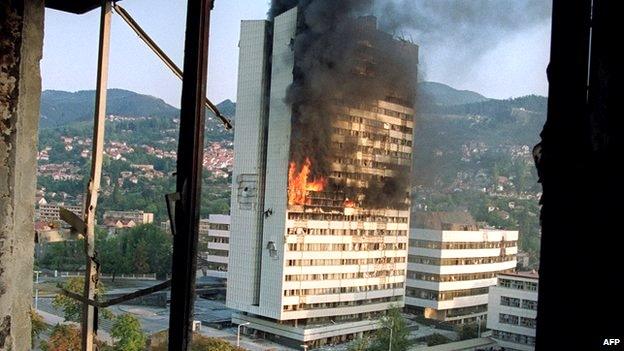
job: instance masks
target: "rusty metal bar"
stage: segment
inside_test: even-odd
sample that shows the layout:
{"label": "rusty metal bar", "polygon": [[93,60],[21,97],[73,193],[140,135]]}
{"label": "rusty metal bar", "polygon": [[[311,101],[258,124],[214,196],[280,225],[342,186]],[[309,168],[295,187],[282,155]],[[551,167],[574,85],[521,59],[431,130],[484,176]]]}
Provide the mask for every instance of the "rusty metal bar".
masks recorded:
{"label": "rusty metal bar", "polygon": [[86,304],[99,308],[103,308],[118,304],[143,296],[169,288],[171,285],[171,279],[164,282],[144,289],[138,290],[132,293],[121,296],[120,297],[104,301],[99,301],[95,300],[87,299],[83,296],[67,290],[65,288],[61,288],[61,293],[69,297],[77,300]]}
{"label": "rusty metal bar", "polygon": [[189,0],[187,7],[184,65],[180,118],[180,126],[178,150],[176,191],[180,194],[180,199],[175,204],[175,219],[176,235],[173,240],[171,306],[169,333],[169,350],[187,351],[190,347],[195,293],[195,281],[197,249],[199,230],[200,207],[205,109],[204,104],[206,90],[209,38],[210,15],[215,0]]}
{"label": "rusty metal bar", "polygon": [[[179,79],[183,79],[183,72],[170,58],[151,38],[140,26],[123,7],[115,3],[112,8],[144,42]],[[226,117],[222,115],[218,108],[207,98],[205,98],[204,103],[215,115],[215,116],[221,120],[225,128],[229,130],[232,129],[231,121]]]}
{"label": "rusty metal bar", "polygon": [[[100,29],[98,63],[93,134],[93,144],[91,164],[91,172],[86,199],[84,218],[85,228],[86,228],[84,249],[87,257],[83,297],[90,300],[96,300],[96,289],[99,277],[98,265],[95,259],[95,215],[101,176],[103,156],[107,87],[109,61],[111,18],[111,3],[103,0],[101,8]],[[97,333],[97,307],[84,303],[82,314],[82,351],[92,351],[94,346],[94,340]]]}

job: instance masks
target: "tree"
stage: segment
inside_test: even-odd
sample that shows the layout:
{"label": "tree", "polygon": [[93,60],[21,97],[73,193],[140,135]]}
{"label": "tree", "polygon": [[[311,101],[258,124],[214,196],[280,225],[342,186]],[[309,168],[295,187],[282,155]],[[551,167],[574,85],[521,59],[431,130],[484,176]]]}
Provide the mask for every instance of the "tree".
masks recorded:
{"label": "tree", "polygon": [[198,334],[193,334],[193,340],[191,346],[191,351],[245,351],[245,348],[237,347],[222,339],[211,337],[205,337]]}
{"label": "tree", "polygon": [[[55,308],[59,308],[63,310],[65,320],[69,321],[80,322],[81,320],[83,304],[80,302],[63,294],[58,293],[53,299],[52,304]],[[84,278],[80,277],[76,277],[70,279],[63,285],[61,287],[71,292],[83,295],[84,285]],[[107,309],[99,309],[100,315],[103,318],[108,319],[112,319],[112,313]],[[98,294],[98,298],[105,293],[105,289],[100,280],[96,287],[96,294]]]}
{"label": "tree", "polygon": [[[381,327],[377,331],[369,349],[371,351],[384,351],[389,349],[389,343],[392,342],[392,351],[406,351],[411,344],[411,340],[409,340],[409,331],[405,319],[402,315],[398,307],[392,307],[381,320]],[[392,330],[392,336],[390,339],[390,330]]]}
{"label": "tree", "polygon": [[134,257],[133,264],[135,273],[142,274],[149,273],[150,267],[148,261],[147,244],[145,240],[140,240],[135,247],[134,252]]}
{"label": "tree", "polygon": [[31,347],[34,348],[36,342],[39,338],[41,334],[46,330],[48,326],[44,321],[41,315],[38,314],[35,310],[31,308],[30,312],[31,326]]}
{"label": "tree", "polygon": [[[78,327],[66,324],[57,324],[52,330],[52,332],[48,340],[40,343],[41,350],[46,351],[81,351],[81,331]],[[95,338],[95,343],[99,350],[108,350],[107,344]]]}
{"label": "tree", "polygon": [[53,329],[49,339],[41,342],[41,349],[44,351],[80,351],[81,347],[81,331],[77,327],[61,324],[57,324]]}
{"label": "tree", "polygon": [[435,333],[430,335],[426,338],[427,346],[431,346],[443,344],[451,342],[451,339],[443,335],[438,333]]}
{"label": "tree", "polygon": [[477,337],[478,331],[478,325],[475,323],[471,323],[469,324],[465,324],[459,327],[459,331],[458,329],[460,340],[472,339]]}
{"label": "tree", "polygon": [[355,340],[351,342],[348,346],[347,351],[367,351],[370,343],[370,339],[367,337],[363,337]]}
{"label": "tree", "polygon": [[115,318],[111,331],[111,336],[116,339],[113,350],[118,351],[140,351],[144,350],[147,339],[146,335],[142,332],[140,321],[135,317],[129,314],[125,314]]}

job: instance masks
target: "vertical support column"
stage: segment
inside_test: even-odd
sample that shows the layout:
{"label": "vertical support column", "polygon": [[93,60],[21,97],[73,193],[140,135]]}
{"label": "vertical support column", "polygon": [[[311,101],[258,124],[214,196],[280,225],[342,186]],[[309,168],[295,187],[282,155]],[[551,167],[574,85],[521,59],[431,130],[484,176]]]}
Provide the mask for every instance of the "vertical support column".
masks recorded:
{"label": "vertical support column", "polygon": [[31,349],[31,330],[29,313],[32,305],[32,285],[34,242],[33,220],[34,216],[34,198],[36,187],[36,157],[41,85],[39,64],[42,56],[44,4],[43,0],[2,0],[0,4],[0,350],[25,351]]}
{"label": "vertical support column", "polygon": [[[91,174],[86,197],[84,219],[86,226],[85,240],[86,266],[84,291],[83,296],[90,300],[96,300],[96,289],[99,278],[98,265],[95,259],[95,215],[100,185],[103,156],[107,88],[110,40],[111,12],[111,2],[103,1],[101,9],[99,47],[96,94],[93,134],[93,144],[91,164]],[[94,340],[97,333],[97,309],[93,306],[83,303],[82,324],[82,351],[93,351]]]}
{"label": "vertical support column", "polygon": [[177,191],[181,196],[175,207],[175,235],[173,244],[171,306],[169,334],[169,350],[188,350],[190,346],[195,292],[195,279],[200,206],[205,109],[204,104],[206,88],[210,15],[215,0],[188,0],[187,14],[181,109],[177,167]]}

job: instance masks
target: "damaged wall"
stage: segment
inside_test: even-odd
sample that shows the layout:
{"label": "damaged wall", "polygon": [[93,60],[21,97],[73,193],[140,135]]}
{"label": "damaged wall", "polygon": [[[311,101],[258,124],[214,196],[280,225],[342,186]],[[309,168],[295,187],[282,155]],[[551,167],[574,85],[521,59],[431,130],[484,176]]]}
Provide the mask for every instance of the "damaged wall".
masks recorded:
{"label": "damaged wall", "polygon": [[36,156],[41,84],[39,64],[42,53],[44,4],[42,0],[11,0],[0,3],[0,350],[30,350],[30,320],[29,313],[32,301],[32,283],[34,236],[33,224],[34,212],[34,195],[36,187]]}

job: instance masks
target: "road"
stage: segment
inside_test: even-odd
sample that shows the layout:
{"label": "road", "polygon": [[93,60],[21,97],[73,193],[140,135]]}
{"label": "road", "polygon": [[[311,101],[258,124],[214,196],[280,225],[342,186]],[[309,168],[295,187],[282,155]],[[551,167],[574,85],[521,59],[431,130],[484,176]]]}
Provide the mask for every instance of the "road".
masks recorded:
{"label": "road", "polygon": [[[115,315],[120,315],[126,313],[131,314],[138,318],[141,323],[143,331],[149,335],[167,329],[169,324],[169,310],[166,308],[157,308],[142,306],[119,305],[110,307],[109,310]],[[241,334],[241,347],[251,351],[267,351],[271,350],[280,351],[293,351],[295,350],[273,342],[262,339],[254,339]],[[38,311],[47,323],[53,325],[64,322],[62,311],[55,308],[52,304],[52,297],[40,297],[38,303]],[[218,329],[202,326],[200,330],[200,334],[211,337],[216,337],[227,341],[234,345],[236,344],[236,328]],[[109,333],[112,327],[112,321],[100,318],[99,322],[100,330],[97,334],[105,341],[110,341],[110,337]]]}

